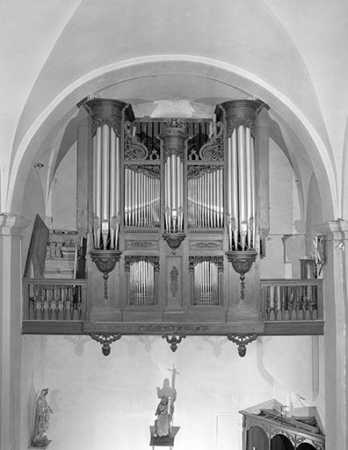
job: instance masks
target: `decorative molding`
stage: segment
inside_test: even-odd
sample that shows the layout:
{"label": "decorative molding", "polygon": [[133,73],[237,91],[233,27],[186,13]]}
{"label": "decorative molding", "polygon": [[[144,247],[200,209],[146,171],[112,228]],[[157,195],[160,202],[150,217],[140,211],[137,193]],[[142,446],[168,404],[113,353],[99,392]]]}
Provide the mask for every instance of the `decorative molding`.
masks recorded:
{"label": "decorative molding", "polygon": [[147,249],[153,248],[154,249],[158,249],[158,242],[156,241],[143,241],[130,240],[126,241],[126,246],[127,248],[131,248],[142,249],[142,248]]}
{"label": "decorative molding", "polygon": [[115,334],[99,333],[94,333],[90,334],[91,338],[102,345],[102,352],[104,356],[108,356],[110,354],[111,350],[110,344],[120,339],[123,336],[119,333]]}
{"label": "decorative molding", "polygon": [[256,258],[257,252],[253,250],[249,250],[245,251],[231,251],[225,252],[229,262],[231,262],[234,269],[240,276],[241,288],[240,292],[242,302],[245,298],[245,274],[251,269],[252,265]]}
{"label": "decorative molding", "polygon": [[171,118],[170,120],[164,123],[164,129],[163,133],[169,132],[170,135],[173,130],[175,130],[180,131],[185,134],[186,134],[186,126],[185,122],[179,119],[175,118]]}
{"label": "decorative molding", "polygon": [[122,252],[118,250],[91,250],[90,253],[92,259],[96,264],[99,271],[103,273],[104,283],[104,298],[108,300],[108,283],[107,285],[109,274],[114,268],[116,264],[120,259]]}
{"label": "decorative molding", "polygon": [[222,245],[221,241],[191,241],[190,244],[191,249],[207,250],[216,249],[221,249]]}
{"label": "decorative molding", "polygon": [[262,417],[255,419],[249,416],[243,415],[243,425],[246,431],[248,431],[252,428],[256,426],[262,429],[265,433],[270,441],[277,435],[283,435],[289,439],[293,445],[296,450],[301,443],[307,442],[311,444],[315,449],[320,450],[324,450],[325,436],[320,434],[316,435],[318,436],[307,435],[304,430],[293,431],[289,431],[283,428],[287,426],[286,421],[277,423],[278,422],[273,421],[270,424],[271,418],[264,419],[268,422],[264,422]]}
{"label": "decorative molding", "polygon": [[227,131],[226,132],[228,138],[232,135],[233,131],[241,126],[243,126],[250,129],[251,133],[251,135],[254,139],[255,135],[255,119],[249,117],[237,116],[228,120],[226,126]]}
{"label": "decorative molding", "polygon": [[182,233],[163,233],[162,238],[166,241],[169,246],[173,251],[175,254],[175,252],[180,246],[183,241],[186,237],[186,234]]}
{"label": "decorative molding", "polygon": [[223,256],[199,256],[195,255],[197,256],[190,256],[189,259],[189,270],[193,270],[196,265],[201,263],[204,262],[208,262],[216,265],[217,266],[219,271],[223,271],[224,267],[223,262],[224,259]]}
{"label": "decorative molding", "polygon": [[130,270],[130,266],[135,263],[143,261],[147,262],[153,265],[155,273],[160,271],[160,269],[159,256],[151,256],[153,255],[148,256],[130,255],[126,255],[125,258],[124,265],[124,269],[126,272]]}
{"label": "decorative molding", "polygon": [[120,138],[121,136],[121,122],[124,109],[127,105],[122,101],[111,99],[95,98],[85,102],[83,105],[86,110],[92,119],[92,136],[95,136],[97,129],[98,128],[106,124],[108,127],[113,129],[117,137]]}
{"label": "decorative molding", "polygon": [[181,147],[177,146],[172,147],[166,146],[164,149],[164,161],[166,161],[167,160],[169,156],[174,155],[180,157],[181,160],[183,160],[184,154],[184,143],[180,146]]}
{"label": "decorative molding", "polygon": [[240,357],[244,357],[246,353],[246,345],[256,340],[258,336],[259,335],[255,333],[251,334],[235,334],[229,333],[228,335],[227,333],[227,338],[234,343],[238,345],[238,353]]}
{"label": "decorative molding", "polygon": [[110,128],[113,129],[117,137],[121,137],[121,126],[120,119],[115,117],[109,116],[111,117],[96,117],[94,120],[93,118],[92,131],[93,138],[96,134],[98,128],[104,126],[102,125],[106,125]]}
{"label": "decorative molding", "polygon": [[142,143],[138,141],[137,137],[132,135],[131,131],[132,123],[127,121],[124,125],[124,160],[127,161],[141,160],[145,160],[149,157],[149,152],[146,146]]}
{"label": "decorative molding", "polygon": [[132,164],[128,164],[124,166],[126,167],[133,171],[138,173],[142,173],[149,177],[160,180],[161,172],[160,165],[154,164],[147,164],[149,165],[143,164],[142,165],[136,164],[138,165]]}
{"label": "decorative molding", "polygon": [[205,174],[213,173],[214,172],[218,170],[222,169],[223,166],[219,165],[212,165],[214,166],[208,165],[191,164],[187,166],[187,176],[188,180],[197,178]]}
{"label": "decorative molding", "polygon": [[205,325],[181,325],[159,324],[147,324],[149,325],[144,324],[139,326],[139,332],[158,334],[162,333],[169,334],[179,334],[194,333],[196,334],[202,332],[206,332],[209,330],[209,326]]}
{"label": "decorative molding", "polygon": [[206,161],[224,161],[224,138],[223,125],[221,122],[217,122],[216,126],[217,125],[220,129],[219,133],[213,137],[200,148],[199,152],[199,156],[201,160]]}
{"label": "decorative molding", "polygon": [[170,344],[170,348],[174,353],[177,349],[179,343],[180,344],[182,340],[186,338],[186,335],[182,334],[174,334],[172,335],[164,334],[163,333],[162,338],[166,339],[167,343]]}
{"label": "decorative molding", "polygon": [[173,118],[164,124],[163,130],[160,136],[163,143],[164,157],[164,161],[167,161],[168,156],[173,155],[179,156],[182,161],[184,157],[185,143],[188,137],[186,133],[186,126],[185,122],[175,118]]}

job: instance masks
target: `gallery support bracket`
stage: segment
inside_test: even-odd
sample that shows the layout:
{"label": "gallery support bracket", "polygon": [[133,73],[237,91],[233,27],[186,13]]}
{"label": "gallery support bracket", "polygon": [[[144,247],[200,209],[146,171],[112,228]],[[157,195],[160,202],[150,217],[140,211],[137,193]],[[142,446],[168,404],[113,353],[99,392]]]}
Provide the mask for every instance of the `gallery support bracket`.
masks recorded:
{"label": "gallery support bracket", "polygon": [[258,336],[259,335],[255,333],[249,334],[235,334],[229,333],[227,336],[228,340],[238,345],[238,353],[240,357],[244,357],[246,353],[246,345],[256,340]]}
{"label": "gallery support bracket", "polygon": [[122,336],[120,333],[113,334],[103,333],[93,333],[89,335],[91,338],[102,345],[102,352],[104,356],[108,356],[110,354],[111,350],[110,344],[114,342],[119,340]]}
{"label": "gallery support bracket", "polygon": [[[120,340],[123,334],[121,333],[99,332],[89,333],[89,336],[94,340],[102,345],[102,352],[104,356],[108,356],[111,352],[111,344],[116,341]],[[244,357],[246,354],[246,346],[250,343],[254,341],[258,338],[259,334],[255,333],[227,333],[226,336],[228,340],[234,343],[238,346],[238,353],[240,357]],[[177,350],[179,344],[187,337],[187,333],[179,333],[175,332],[173,333],[162,333],[161,337],[166,340],[170,347],[173,353]]]}

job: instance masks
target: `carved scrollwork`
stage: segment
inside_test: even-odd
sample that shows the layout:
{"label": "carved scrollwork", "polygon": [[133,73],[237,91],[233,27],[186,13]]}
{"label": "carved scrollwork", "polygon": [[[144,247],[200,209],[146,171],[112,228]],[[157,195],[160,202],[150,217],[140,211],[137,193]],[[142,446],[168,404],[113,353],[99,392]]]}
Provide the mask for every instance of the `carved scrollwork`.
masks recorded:
{"label": "carved scrollwork", "polygon": [[94,333],[90,334],[91,338],[102,345],[102,352],[104,356],[108,356],[110,354],[111,350],[110,344],[120,339],[123,336],[119,333],[114,334],[102,333]]}
{"label": "carved scrollwork", "polygon": [[254,137],[255,135],[255,120],[249,116],[237,116],[228,120],[226,126],[226,131],[227,137],[230,137],[234,130],[234,129],[238,129],[241,126],[243,126],[251,129],[251,136]]}
{"label": "carved scrollwork", "polygon": [[146,146],[140,142],[138,142],[137,137],[132,135],[130,131],[131,124],[127,121],[124,126],[124,159],[129,161],[138,160],[145,160],[148,158],[149,152]]}
{"label": "carved scrollwork", "polygon": [[184,133],[186,133],[186,127],[185,122],[179,119],[175,118],[171,118],[169,121],[165,122],[164,127],[164,132],[165,132],[172,129],[176,129],[181,131]]}
{"label": "carved scrollwork", "polygon": [[245,274],[251,269],[252,265],[256,258],[257,252],[253,250],[248,250],[246,251],[230,251],[226,252],[227,258],[231,262],[234,269],[240,276],[241,286],[241,300],[244,300],[245,296]]}
{"label": "carved scrollwork", "polygon": [[221,122],[218,122],[217,125],[221,131],[216,135],[211,137],[209,141],[202,146],[199,151],[199,158],[204,161],[224,161],[224,139],[223,126]]}
{"label": "carved scrollwork", "polygon": [[189,180],[192,179],[198,178],[204,175],[205,174],[212,173],[216,171],[221,169],[221,166],[216,166],[196,165],[189,165],[187,168],[187,176]]}
{"label": "carved scrollwork", "polygon": [[169,156],[174,155],[180,157],[181,160],[183,160],[184,152],[184,147],[183,145],[179,147],[179,146],[170,147],[166,146],[164,150],[164,158],[165,162],[167,160]]}
{"label": "carved scrollwork", "polygon": [[186,237],[186,234],[182,233],[164,233],[162,236],[169,246],[173,251],[174,252],[179,248],[182,242]]}
{"label": "carved scrollwork", "polygon": [[256,333],[250,334],[235,334],[229,333],[227,336],[228,339],[234,343],[238,345],[238,353],[240,357],[244,357],[246,353],[246,345],[256,340],[258,336]]}
{"label": "carved scrollwork", "polygon": [[171,278],[170,287],[170,292],[171,292],[173,297],[175,297],[178,290],[178,278],[179,274],[178,270],[176,266],[173,266],[173,267],[170,273],[170,280]]}
{"label": "carved scrollwork", "polygon": [[121,125],[120,120],[121,119],[110,116],[112,117],[98,117],[93,120],[92,129],[92,136],[95,136],[96,133],[98,128],[104,126],[102,125],[107,125],[108,127],[113,129],[117,137],[121,137],[121,131],[120,133]]}
{"label": "carved scrollwork", "polygon": [[209,330],[209,326],[205,325],[179,325],[159,324],[153,325],[155,324],[150,324],[146,325],[139,325],[139,332],[159,334],[161,333],[168,334],[180,334],[195,333],[193,334],[206,332]]}
{"label": "carved scrollwork", "polygon": [[131,168],[134,172],[143,173],[148,176],[156,179],[160,179],[161,172],[160,170],[160,166],[158,165],[132,165]]}
{"label": "carved scrollwork", "polygon": [[217,266],[219,271],[223,271],[223,257],[221,256],[190,256],[189,259],[189,270],[194,270],[194,267],[198,264],[202,263],[203,262],[208,262]]}
{"label": "carved scrollwork", "polygon": [[126,243],[127,247],[132,248],[147,248],[145,249],[153,248],[157,248],[157,241],[127,241]]}
{"label": "carved scrollwork", "polygon": [[180,334],[175,334],[171,335],[165,334],[161,337],[165,339],[170,345],[171,350],[174,352],[177,350],[178,344],[180,344],[182,340],[186,338],[186,335]]}
{"label": "carved scrollwork", "polygon": [[202,241],[192,242],[191,240],[191,248],[198,248],[196,249],[206,250],[220,248],[221,246],[221,242],[211,241]]}
{"label": "carved scrollwork", "polygon": [[160,268],[159,257],[150,255],[150,256],[129,255],[128,255],[126,256],[125,257],[124,268],[125,272],[130,271],[130,269],[131,265],[138,262],[143,261],[150,263],[154,267],[154,271],[155,271],[159,272]]}
{"label": "carved scrollwork", "polygon": [[107,282],[108,280],[109,274],[114,268],[116,264],[120,259],[122,252],[117,250],[94,250],[89,252],[92,259],[95,263],[99,271],[103,273],[104,283],[104,298],[108,300],[108,286]]}

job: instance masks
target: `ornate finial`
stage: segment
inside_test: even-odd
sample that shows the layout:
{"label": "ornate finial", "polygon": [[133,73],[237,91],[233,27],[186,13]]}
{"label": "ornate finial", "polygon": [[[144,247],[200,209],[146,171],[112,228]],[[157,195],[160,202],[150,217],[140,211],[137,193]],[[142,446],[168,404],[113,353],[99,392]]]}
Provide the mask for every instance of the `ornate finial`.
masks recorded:
{"label": "ornate finial", "polygon": [[252,334],[232,334],[232,333],[227,335],[227,338],[234,343],[238,345],[238,353],[240,357],[244,357],[246,353],[246,345],[247,345],[251,342],[256,340],[258,336],[256,333]]}
{"label": "ornate finial", "polygon": [[108,300],[108,286],[107,282],[108,282],[109,273],[114,269],[116,262],[120,260],[122,252],[118,250],[91,250],[90,253],[92,259],[96,264],[99,271],[103,273],[104,285],[104,298]]}
{"label": "ornate finial", "polygon": [[245,274],[251,269],[252,265],[256,258],[257,252],[253,250],[248,250],[244,251],[229,251],[225,253],[229,261],[231,262],[234,269],[240,276],[241,286],[241,300],[245,300]]}
{"label": "ornate finial", "polygon": [[176,252],[176,251],[180,246],[182,242],[186,237],[186,234],[182,233],[164,233],[162,236],[174,253]]}
{"label": "ornate finial", "polygon": [[162,338],[166,339],[167,343],[169,343],[172,351],[175,352],[177,349],[178,344],[180,344],[182,340],[186,338],[186,335],[182,334],[176,334],[176,333],[172,335],[167,334],[163,334],[162,337]]}
{"label": "ornate finial", "polygon": [[104,356],[108,356],[110,354],[111,350],[110,344],[120,339],[123,336],[119,333],[114,334],[102,333],[92,333],[94,334],[90,334],[91,338],[102,345],[102,352]]}

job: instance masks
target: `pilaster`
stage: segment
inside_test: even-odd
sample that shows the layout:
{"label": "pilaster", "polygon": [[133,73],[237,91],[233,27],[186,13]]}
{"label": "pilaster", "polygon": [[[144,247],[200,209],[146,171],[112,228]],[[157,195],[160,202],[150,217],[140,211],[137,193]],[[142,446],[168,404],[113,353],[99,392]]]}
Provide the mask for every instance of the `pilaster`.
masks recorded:
{"label": "pilaster", "polygon": [[0,215],[0,344],[0,448],[8,450],[20,450],[20,426],[21,406],[20,402],[21,372],[21,299],[22,295],[21,284],[22,271],[21,262],[21,239],[23,230],[29,222],[19,216],[4,213]]}
{"label": "pilaster", "polygon": [[348,442],[347,426],[348,420],[348,377],[347,373],[348,343],[347,331],[348,315],[348,221],[338,220],[316,228],[318,232],[326,236],[326,264],[324,268],[324,299],[325,335],[325,405],[326,427],[326,450],[348,450]]}

